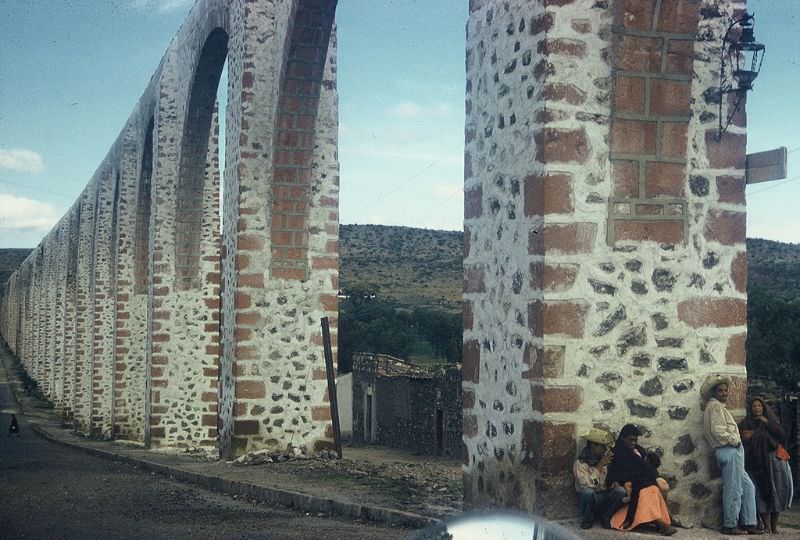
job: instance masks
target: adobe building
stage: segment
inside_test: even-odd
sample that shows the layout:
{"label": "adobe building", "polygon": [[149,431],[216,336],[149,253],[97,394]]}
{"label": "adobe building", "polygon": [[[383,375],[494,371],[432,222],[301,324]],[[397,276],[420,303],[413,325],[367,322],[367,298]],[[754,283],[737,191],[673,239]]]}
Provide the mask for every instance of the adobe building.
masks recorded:
{"label": "adobe building", "polygon": [[457,459],[461,452],[462,430],[461,376],[460,366],[452,365],[435,369],[426,369],[388,355],[364,353],[354,353],[353,358],[352,385],[352,424],[353,440],[360,443],[375,444],[410,450],[417,454],[445,456]]}

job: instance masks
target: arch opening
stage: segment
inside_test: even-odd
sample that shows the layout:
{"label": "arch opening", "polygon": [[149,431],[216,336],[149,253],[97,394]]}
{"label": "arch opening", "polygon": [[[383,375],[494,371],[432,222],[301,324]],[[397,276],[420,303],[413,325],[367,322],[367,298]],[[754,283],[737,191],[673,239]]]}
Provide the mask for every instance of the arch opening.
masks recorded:
{"label": "arch opening", "polygon": [[175,289],[179,291],[196,289],[200,286],[199,271],[203,209],[203,191],[206,179],[206,171],[209,160],[209,144],[218,88],[227,55],[228,34],[222,29],[218,28],[210,33],[203,47],[193,78],[186,114],[180,154],[175,221]]}
{"label": "arch opening", "polygon": [[135,290],[136,294],[143,294],[147,292],[147,282],[149,239],[149,228],[151,208],[151,195],[153,160],[153,143],[154,117],[151,116],[147,126],[143,148],[136,206],[136,213],[134,258],[134,270]]}

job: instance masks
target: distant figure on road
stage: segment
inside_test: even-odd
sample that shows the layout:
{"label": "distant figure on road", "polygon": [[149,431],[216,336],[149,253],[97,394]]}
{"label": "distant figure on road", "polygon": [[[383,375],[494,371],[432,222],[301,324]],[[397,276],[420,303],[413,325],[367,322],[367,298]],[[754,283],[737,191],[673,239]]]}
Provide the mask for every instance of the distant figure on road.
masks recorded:
{"label": "distant figure on road", "polygon": [[8,436],[10,437],[11,435],[20,436],[20,434],[18,422],[15,415],[13,413],[11,416],[11,423],[8,430]]}

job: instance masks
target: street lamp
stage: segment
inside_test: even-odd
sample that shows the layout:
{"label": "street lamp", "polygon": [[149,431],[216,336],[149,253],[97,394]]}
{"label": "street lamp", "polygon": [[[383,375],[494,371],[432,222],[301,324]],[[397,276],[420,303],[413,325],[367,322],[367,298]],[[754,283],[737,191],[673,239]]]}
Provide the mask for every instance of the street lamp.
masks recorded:
{"label": "street lamp", "polygon": [[[759,73],[763,60],[765,49],[764,45],[755,41],[754,32],[754,16],[746,12],[742,16],[734,20],[729,26],[724,36],[721,50],[719,98],[719,127],[716,139],[719,142],[736,114],[747,91],[752,89],[753,84]],[[732,93],[736,94],[736,100],[723,125],[723,96]],[[730,69],[730,78],[726,70]]]}

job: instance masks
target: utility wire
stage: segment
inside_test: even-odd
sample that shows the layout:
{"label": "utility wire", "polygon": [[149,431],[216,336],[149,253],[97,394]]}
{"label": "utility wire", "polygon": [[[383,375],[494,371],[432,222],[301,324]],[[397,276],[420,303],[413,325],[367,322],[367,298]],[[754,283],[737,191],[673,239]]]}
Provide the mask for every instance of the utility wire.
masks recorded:
{"label": "utility wire", "polygon": [[437,212],[437,211],[454,197],[460,194],[464,193],[463,187],[455,191],[447,197],[439,204],[432,209],[426,214],[417,221],[420,223],[422,223],[432,215]]}
{"label": "utility wire", "polygon": [[6,180],[0,179],[0,183],[3,183],[32,190],[43,192],[63,197],[71,199],[75,199],[74,196],[64,194],[41,188],[38,188],[18,183],[13,182]]}
{"label": "utility wire", "polygon": [[385,193],[381,194],[375,199],[347,215],[346,218],[349,219],[388,196],[396,192],[410,183],[432,168],[447,157],[454,151],[462,146],[463,142],[459,142],[454,146],[446,151],[445,153],[425,167],[407,179]]}
{"label": "utility wire", "polygon": [[800,179],[800,175],[793,177],[764,188],[749,194],[748,197],[751,197],[757,194],[762,193],[769,190],[787,183]]}

